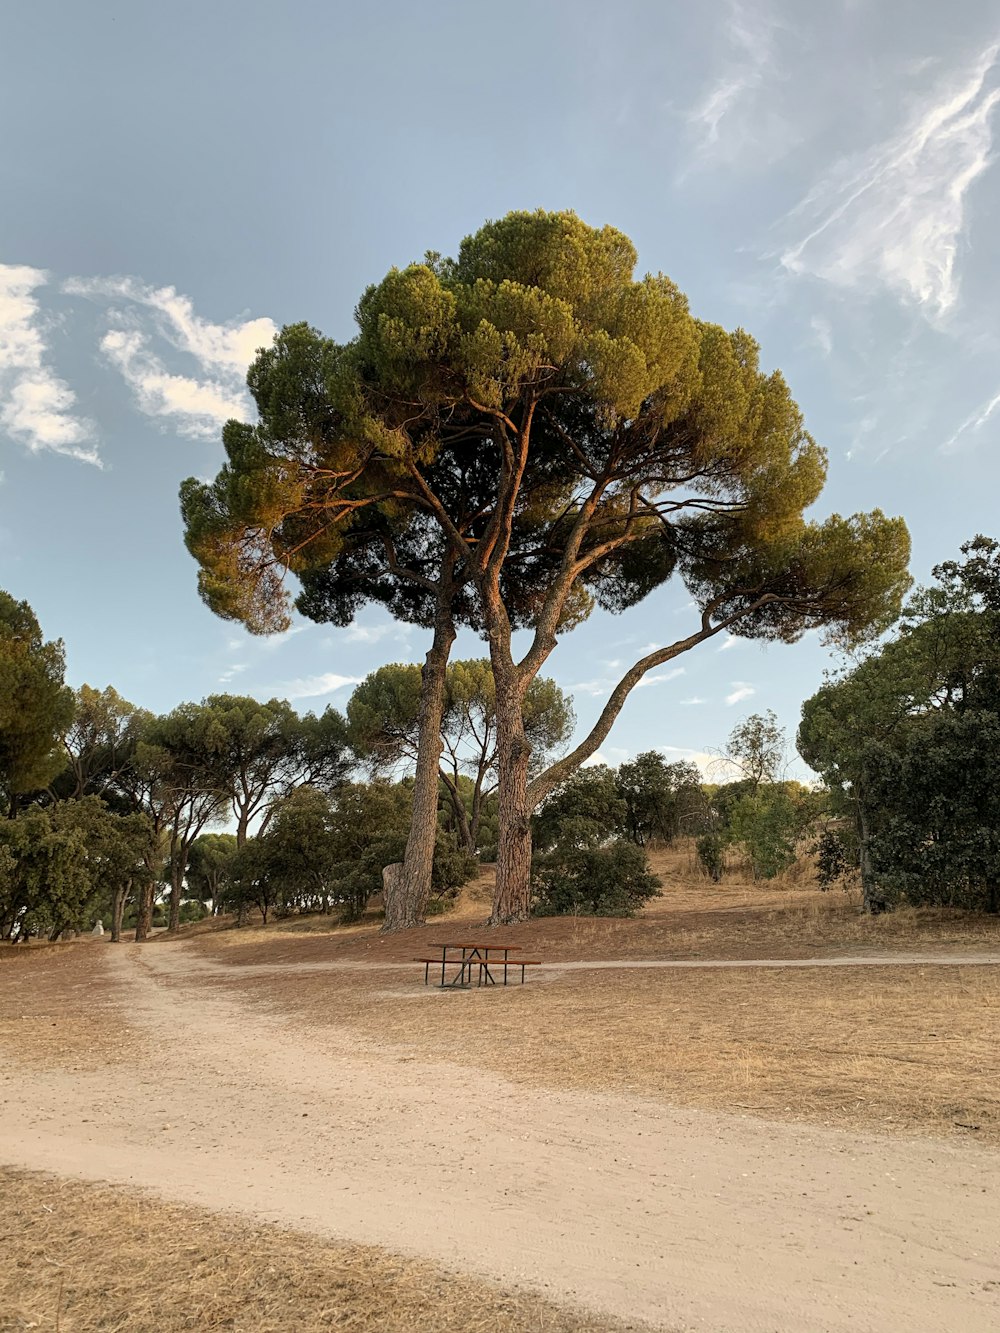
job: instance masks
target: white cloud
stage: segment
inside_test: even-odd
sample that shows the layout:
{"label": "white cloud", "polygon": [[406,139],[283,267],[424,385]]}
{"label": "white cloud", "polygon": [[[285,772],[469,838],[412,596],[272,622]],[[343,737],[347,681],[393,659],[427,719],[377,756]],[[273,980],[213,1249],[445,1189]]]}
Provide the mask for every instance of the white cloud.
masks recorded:
{"label": "white cloud", "polygon": [[594,697],[600,697],[610,692],[610,682],[599,680],[591,680],[593,681],[581,682],[568,686],[569,691],[574,694],[585,694]]}
{"label": "white cloud", "polygon": [[247,664],[243,663],[236,663],[231,665],[219,676],[218,681],[221,684],[229,684],[235,676],[247,670]]}
{"label": "white cloud", "polygon": [[215,438],[227,419],[245,417],[247,410],[245,397],[219,381],[202,381],[168,372],[162,361],[150,350],[148,337],[136,330],[115,329],[102,338],[100,346],[107,359],[120,373],[133,392],[139,410],[149,417],[171,419],[177,432],[190,438]]}
{"label": "white cloud", "polygon": [[1000,406],[1000,391],[990,401],[970,415],[941,447],[941,452],[950,453],[956,448],[960,439],[968,433],[975,433],[989,420]]}
{"label": "white cloud", "polygon": [[209,370],[228,372],[242,380],[258,349],[270,344],[278,328],[268,317],[218,324],[203,319],[195,313],[192,301],[172,287],[154,288],[128,277],[90,279],[72,278],[63,285],[66,293],[95,298],[105,298],[112,302],[119,300],[152,310],[157,328],[175,348],[193,356],[200,365]]}
{"label": "white cloud", "polygon": [[[109,302],[112,328],[101,340],[101,350],[131,388],[141,413],[169,422],[181,434],[196,438],[214,438],[228,418],[249,419],[252,409],[245,387],[246,371],[258,348],[270,343],[277,329],[269,317],[217,324],[197,316],[191,300],[171,287],[153,288],[133,278],[72,278],[63,285],[66,293]],[[191,357],[197,374],[177,373],[163,357],[166,350]]]}
{"label": "white cloud", "polygon": [[681,706],[694,706],[704,704],[706,701],[703,697],[693,696],[679,701]]}
{"label": "white cloud", "polygon": [[324,673],[308,677],[296,679],[267,691],[268,697],[272,696],[293,700],[318,697],[331,694],[347,685],[358,684],[361,678],[341,675],[336,673]]}
{"label": "white cloud", "polygon": [[345,627],[344,634],[348,641],[370,644],[377,644],[386,637],[405,638],[412,632],[412,626],[393,622],[388,622],[372,625],[363,625],[353,620],[349,625]]}
{"label": "white cloud", "polygon": [[67,384],[47,365],[47,346],[43,335],[44,323],[35,291],[47,283],[49,274],[30,266],[0,265],[0,427],[35,453],[45,449],[99,465],[98,453],[93,443],[94,424],[75,413],[76,396]]}
{"label": "white cloud", "polygon": [[729,650],[736,646],[739,641],[736,637],[728,633],[726,637],[716,650],[718,652],[724,652]]}
{"label": "white cloud", "polygon": [[816,344],[824,356],[828,357],[832,355],[833,349],[833,332],[830,320],[821,316],[815,315],[810,318],[810,327]]}
{"label": "white cloud", "polygon": [[729,39],[731,50],[720,75],[686,118],[695,133],[699,158],[707,155],[728,157],[736,153],[748,138],[746,104],[763,86],[774,59],[773,24],[758,6],[752,12],[738,0],[731,0],[728,14],[721,23]]}
{"label": "white cloud", "polygon": [[792,213],[792,218],[805,220],[808,230],[784,251],[780,262],[792,273],[809,274],[846,287],[878,283],[936,316],[944,315],[957,301],[956,257],[965,227],[968,189],[991,163],[992,113],[1000,97],[1000,89],[988,86],[1000,52],[1000,43],[983,52],[972,67],[935,90],[896,133],[866,153],[838,163]]}
{"label": "white cloud", "polygon": [[648,674],[640,679],[635,688],[641,688],[655,685],[667,682],[685,674],[685,667],[678,667],[662,673],[652,674]]}
{"label": "white cloud", "polygon": [[600,749],[580,764],[581,768],[586,768],[599,765],[604,765],[608,763],[608,759]]}
{"label": "white cloud", "polygon": [[671,762],[685,760],[696,765],[703,779],[714,782],[725,782],[738,775],[738,771],[728,760],[709,752],[674,746],[658,746],[657,749]]}
{"label": "white cloud", "polygon": [[745,682],[737,681],[732,682],[734,688],[732,692],[725,697],[725,702],[727,706],[732,706],[747,699],[755,694],[755,687]]}

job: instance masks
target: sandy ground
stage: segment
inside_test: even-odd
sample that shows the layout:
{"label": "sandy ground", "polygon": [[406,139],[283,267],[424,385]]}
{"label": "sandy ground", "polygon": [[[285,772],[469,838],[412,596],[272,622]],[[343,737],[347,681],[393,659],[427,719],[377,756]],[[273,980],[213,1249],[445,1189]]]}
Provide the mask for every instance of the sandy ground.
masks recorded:
{"label": "sandy ground", "polygon": [[676,1109],[650,1099],[527,1088],[447,1063],[429,1064],[365,1045],[343,1029],[306,1030],[281,1016],[263,1015],[233,990],[211,985],[216,968],[186,943],[98,948],[119,1012],[126,1020],[112,1065],[82,1056],[75,1068],[9,1060],[0,1074],[0,1157],[9,1164],[154,1190],[165,1197],[424,1256],[456,1269],[538,1288],[554,1298],[672,1329],[735,1333],[888,1333],[955,1329],[976,1333],[1000,1326],[1000,1156],[970,1145],[849,1135],[839,1131]]}

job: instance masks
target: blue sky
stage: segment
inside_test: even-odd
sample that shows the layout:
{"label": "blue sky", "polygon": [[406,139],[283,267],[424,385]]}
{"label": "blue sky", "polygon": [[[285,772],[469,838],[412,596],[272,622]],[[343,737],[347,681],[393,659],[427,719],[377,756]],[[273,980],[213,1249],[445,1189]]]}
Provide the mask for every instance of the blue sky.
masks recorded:
{"label": "blue sky", "polygon": [[[242,382],[248,360],[282,323],[306,319],[334,337],[350,337],[353,306],[366,284],[431,249],[453,254],[463,235],[513,208],[572,208],[591,224],[612,223],[634,238],[643,270],[664,270],[686,291],[697,316],[747,328],[760,340],[764,366],[781,366],[831,464],[818,514],[880,507],[909,521],[918,581],[977,530],[999,536],[1000,361],[997,132],[1000,125],[1000,15],[988,0],[835,0],[827,6],[740,0],[697,6],[664,0],[377,3],[146,3],[35,3],[7,8],[0,54],[5,202],[0,223],[0,586],[33,605],[48,636],[64,638],[71,683],[112,684],[134,702],[159,710],[221,690],[291,697],[300,708],[343,707],[353,681],[387,660],[419,660],[423,636],[368,608],[348,630],[298,623],[288,635],[262,641],[214,618],[199,602],[176,507],[179,480],[217,470],[221,421],[250,412]],[[831,660],[814,635],[797,644],[764,649],[741,639],[703,647],[634,693],[602,753],[611,763],[655,744],[674,757],[711,754],[746,712],[772,707],[790,730]],[[635,653],[688,632],[692,610],[676,585],[621,618],[598,615],[559,644],[548,669],[574,696],[582,730]],[[457,653],[480,656],[483,647],[468,635]]]}

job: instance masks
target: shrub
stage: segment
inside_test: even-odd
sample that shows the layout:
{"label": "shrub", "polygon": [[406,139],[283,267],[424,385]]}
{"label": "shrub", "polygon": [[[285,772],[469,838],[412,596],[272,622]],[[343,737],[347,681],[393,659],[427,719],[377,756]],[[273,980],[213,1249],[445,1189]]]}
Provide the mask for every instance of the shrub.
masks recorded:
{"label": "shrub", "polygon": [[645,852],[642,848],[623,840],[617,840],[601,847],[563,848],[537,857],[533,865],[533,909],[536,915],[574,915],[630,917],[650,899],[660,893],[660,881],[649,869]]}
{"label": "shrub", "polygon": [[701,863],[713,881],[717,883],[721,882],[725,866],[725,853],[726,841],[720,833],[708,833],[696,839],[696,850]]}

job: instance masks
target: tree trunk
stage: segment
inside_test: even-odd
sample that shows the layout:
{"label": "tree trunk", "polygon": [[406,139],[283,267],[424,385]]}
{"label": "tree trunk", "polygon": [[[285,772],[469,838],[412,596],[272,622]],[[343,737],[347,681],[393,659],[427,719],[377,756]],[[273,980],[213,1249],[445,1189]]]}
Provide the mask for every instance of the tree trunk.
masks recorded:
{"label": "tree trunk", "polygon": [[168,932],[175,933],[179,928],[179,918],[180,904],[183,888],[184,866],[178,863],[180,858],[175,850],[171,857],[171,886],[169,904]]}
{"label": "tree trunk", "polygon": [[403,860],[383,870],[385,919],[381,932],[389,933],[421,924],[431,888],[433,861],[437,830],[440,761],[443,750],[441,731],[445,702],[446,668],[455,633],[451,612],[452,588],[450,579],[442,579],[433,639],[423,667],[418,727],[418,754],[413,791],[411,824]]}
{"label": "tree trunk", "polygon": [[112,900],[111,942],[118,943],[121,939],[121,929],[125,903],[128,894],[132,886],[131,878],[126,885],[118,887],[114,890]]}
{"label": "tree trunk", "polygon": [[440,776],[446,786],[454,815],[456,827],[455,831],[462,846],[468,853],[475,855],[475,843],[461,791],[456,780],[442,770]]}
{"label": "tree trunk", "polygon": [[496,700],[498,804],[498,841],[495,891],[489,924],[510,924],[525,920],[530,914],[531,843],[530,806],[527,793],[531,748],[523,726],[522,693],[514,664],[501,664],[499,671],[494,657]]}
{"label": "tree trunk", "polygon": [[154,890],[155,882],[151,874],[148,879],[142,884],[137,901],[137,914],[134,938],[136,942],[142,942],[147,939],[152,922]]}
{"label": "tree trunk", "polygon": [[863,800],[859,795],[856,800],[859,840],[859,858],[863,905],[864,911],[873,915],[886,911],[887,905],[885,898],[876,883],[870,850],[870,831]]}

